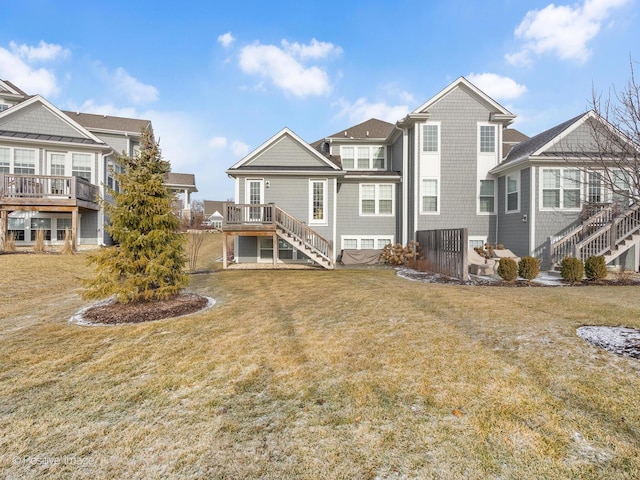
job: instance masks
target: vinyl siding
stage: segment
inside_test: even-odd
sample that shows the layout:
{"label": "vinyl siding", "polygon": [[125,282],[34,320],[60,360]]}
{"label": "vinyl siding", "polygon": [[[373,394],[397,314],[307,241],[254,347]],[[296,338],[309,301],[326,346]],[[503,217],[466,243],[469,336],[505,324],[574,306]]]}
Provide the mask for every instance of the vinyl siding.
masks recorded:
{"label": "vinyl siding", "polygon": [[323,167],[328,168],[327,164],[323,160],[318,158],[298,143],[288,136],[285,136],[249,163],[246,165],[253,167],[276,166],[284,168],[301,167]]}
{"label": "vinyl siding", "polygon": [[[397,199],[394,206],[396,211],[394,216],[360,215],[360,185],[365,184],[382,183],[368,180],[354,183],[344,183],[340,185],[338,196],[337,225],[336,224],[337,233],[336,248],[340,249],[340,241],[342,236],[383,235],[394,236],[394,240],[397,241],[396,221],[397,215]],[[395,184],[396,194],[401,184]]]}
{"label": "vinyl siding", "polygon": [[85,136],[62,120],[48,109],[41,105],[33,104],[7,117],[4,121],[0,122],[0,130],[5,130],[17,132],[65,136],[80,138],[86,138]]}
{"label": "vinyl siding", "polygon": [[[503,244],[505,248],[512,250],[519,257],[530,255],[529,235],[530,223],[532,220],[530,206],[530,196],[531,190],[530,186],[531,172],[531,168],[527,168],[520,171],[519,212],[510,213],[506,213],[506,176],[501,176],[498,180],[498,193],[499,231],[497,242]],[[527,215],[527,222],[522,221],[523,215]],[[509,174],[516,174],[515,171]]]}
{"label": "vinyl siding", "polygon": [[[485,236],[492,244],[495,240],[495,215],[477,215],[478,175],[477,169],[478,157],[478,122],[488,122],[491,111],[481,104],[461,87],[452,91],[429,109],[429,122],[440,122],[441,145],[439,214],[419,214],[416,230],[452,228],[468,228],[469,236]],[[420,209],[420,189],[418,188],[418,199],[410,198],[411,204]],[[499,145],[500,134],[498,124],[496,142]],[[418,124],[411,130],[415,133],[422,125]],[[420,182],[420,172],[414,177]],[[412,138],[411,145],[415,144]]]}

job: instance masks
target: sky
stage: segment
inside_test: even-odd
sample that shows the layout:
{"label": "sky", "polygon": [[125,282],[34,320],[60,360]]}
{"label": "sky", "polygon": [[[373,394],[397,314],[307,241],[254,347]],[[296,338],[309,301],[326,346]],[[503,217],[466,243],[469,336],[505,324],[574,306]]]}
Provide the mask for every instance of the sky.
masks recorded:
{"label": "sky", "polygon": [[525,1],[521,0],[439,0],[423,1],[387,0],[206,2],[186,0],[171,2],[139,0],[25,0],[10,2],[2,3],[2,28],[0,32],[0,79],[8,80],[30,94],[39,94],[61,109],[151,120],[164,157],[171,162],[173,172],[195,174],[198,191],[193,200],[225,200],[233,198],[235,187],[224,171],[286,127],[310,143],[373,117],[393,123],[414,110],[462,75],[518,116],[513,126],[531,137],[589,109],[593,91],[605,96],[626,86],[630,78],[630,62],[640,62],[640,0]]}

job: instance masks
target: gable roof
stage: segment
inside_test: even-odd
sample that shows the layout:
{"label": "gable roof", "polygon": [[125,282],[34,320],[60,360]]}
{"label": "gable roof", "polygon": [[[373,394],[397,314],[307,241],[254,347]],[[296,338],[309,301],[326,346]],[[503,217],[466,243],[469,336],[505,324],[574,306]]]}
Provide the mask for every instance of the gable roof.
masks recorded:
{"label": "gable roof", "polygon": [[513,121],[516,116],[465,78],[461,76],[423,104],[410,113],[402,120],[398,123],[411,119],[412,116],[424,115],[435,104],[455,89],[462,88],[474,96],[490,110],[492,111],[492,120],[499,121],[507,125]]}
{"label": "gable roof", "polygon": [[56,107],[39,95],[35,95],[9,109],[0,112],[0,120],[13,116],[22,111],[35,104],[39,104],[50,112],[61,121],[65,123],[74,130],[78,132],[78,137],[72,136],[62,136],[42,134],[36,134],[25,132],[11,132],[15,138],[26,138],[50,141],[71,141],[75,138],[75,143],[91,143],[80,141],[87,138],[97,145],[106,146],[104,142],[84,127],[65,115]]}
{"label": "gable roof", "polygon": [[138,135],[146,128],[151,125],[151,121],[144,119],[139,119],[95,114],[66,111],[61,111],[74,121],[86,128],[90,130],[123,132]]}
{"label": "gable roof", "polygon": [[227,170],[228,174],[234,173],[258,157],[281,140],[282,139],[288,137],[298,144],[302,148],[308,152],[324,166],[331,170],[340,171],[340,168],[306,142],[300,137],[288,128],[285,127],[256,149]]}
{"label": "gable roof", "polygon": [[187,187],[190,191],[194,192],[198,191],[196,186],[195,179],[195,174],[190,174],[169,172],[165,176],[165,185],[172,187]]}
{"label": "gable roof", "polygon": [[325,138],[329,138],[342,139],[346,138],[357,139],[367,139],[371,138],[380,139],[386,139],[394,128],[394,124],[374,118],[372,118],[361,123],[336,133]]}
{"label": "gable roof", "polygon": [[565,133],[573,126],[579,124],[588,117],[590,112],[586,112],[553,127],[513,147],[507,156],[501,164],[505,164],[511,162],[515,162],[530,157]]}

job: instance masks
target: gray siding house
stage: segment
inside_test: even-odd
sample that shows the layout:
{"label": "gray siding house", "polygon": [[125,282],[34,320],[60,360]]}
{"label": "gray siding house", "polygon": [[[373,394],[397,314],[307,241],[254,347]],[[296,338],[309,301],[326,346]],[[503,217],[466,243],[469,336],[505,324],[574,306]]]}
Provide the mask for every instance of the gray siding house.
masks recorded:
{"label": "gray siding house", "polygon": [[[589,143],[589,128],[584,123],[598,120],[593,113],[583,114],[530,139],[516,130],[508,128],[516,116],[462,77],[394,124],[372,119],[308,144],[286,127],[227,171],[236,184],[236,204],[225,206],[223,232],[234,237],[236,263],[265,263],[276,266],[294,262],[312,263],[331,269],[342,250],[378,250],[388,243],[408,243],[420,230],[468,228],[469,249],[499,242],[519,256],[534,255],[549,269],[565,255],[587,256],[601,251],[604,245],[586,246],[581,243],[620,209],[620,198],[606,192],[604,184],[596,182],[597,175],[570,166],[566,155],[582,148],[586,159],[595,146]],[[637,270],[638,261],[636,237],[631,232],[623,245],[618,244],[607,258],[608,262]],[[592,215],[586,215],[584,205],[600,205]]]}
{"label": "gray siding house", "polygon": [[[117,190],[118,186],[111,172],[119,168],[115,161],[117,154],[135,156],[139,151],[140,135],[144,128],[152,128],[150,120],[126,118],[67,111],[62,111],[39,95],[29,95],[10,82],[0,80],[0,243],[3,247],[10,234],[17,246],[32,245],[41,230],[48,245],[63,244],[67,230],[71,232],[73,246],[95,246],[112,243],[104,228],[106,218],[98,200],[99,196],[109,202],[113,200],[106,194],[105,186]],[[177,185],[185,190],[191,186]]]}

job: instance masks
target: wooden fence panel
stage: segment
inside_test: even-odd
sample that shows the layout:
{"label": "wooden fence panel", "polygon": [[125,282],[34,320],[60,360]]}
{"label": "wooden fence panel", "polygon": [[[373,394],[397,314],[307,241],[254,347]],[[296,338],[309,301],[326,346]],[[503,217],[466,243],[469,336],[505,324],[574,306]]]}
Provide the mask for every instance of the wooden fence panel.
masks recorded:
{"label": "wooden fence panel", "polygon": [[430,268],[439,273],[456,278],[463,282],[468,281],[468,230],[464,228],[462,229],[449,229],[425,230],[416,232],[416,240],[423,248],[426,261]]}

